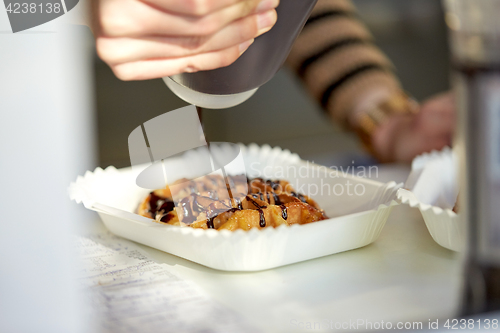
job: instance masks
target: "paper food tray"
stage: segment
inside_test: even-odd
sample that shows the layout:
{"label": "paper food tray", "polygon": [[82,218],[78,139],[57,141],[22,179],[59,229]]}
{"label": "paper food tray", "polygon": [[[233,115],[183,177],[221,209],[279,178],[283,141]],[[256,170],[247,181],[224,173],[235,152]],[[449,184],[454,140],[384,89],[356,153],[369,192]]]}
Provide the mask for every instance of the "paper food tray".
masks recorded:
{"label": "paper food tray", "polygon": [[398,200],[402,203],[419,209],[423,217],[425,223],[433,239],[441,246],[454,251],[460,251],[464,249],[465,243],[465,228],[463,220],[451,209],[455,204],[458,192],[455,158],[451,149],[446,148],[441,151],[435,151],[416,157],[412,164],[412,171],[405,186],[406,189],[400,189],[397,194]]}
{"label": "paper food tray", "polygon": [[[251,145],[247,147],[240,144],[241,152],[249,177],[262,176],[266,178],[273,178],[273,173],[280,178],[288,179],[293,186],[313,184],[337,189],[336,193],[320,193],[312,196],[331,219],[303,225],[283,226],[276,228],[253,229],[249,231],[207,230],[164,225],[152,221],[135,213],[140,201],[150,192],[139,187],[135,183],[137,172],[129,168],[118,170],[112,167],[103,170],[99,168],[80,177],[70,187],[70,198],[97,212],[108,229],[115,234],[203,265],[211,268],[228,271],[256,271],[277,267],[366,246],[377,239],[396,201],[396,192],[402,186],[392,182],[386,184],[339,173],[329,169],[301,161],[296,154],[267,146]],[[167,160],[170,169],[178,170],[177,178],[190,177],[188,169],[181,168],[183,156]],[[340,187],[350,185],[352,192],[356,185],[360,195],[340,195]],[[283,176],[283,168],[292,166],[302,169],[302,174]],[[330,170],[329,177],[324,177],[320,171]],[[222,144],[217,149],[230,149]]]}
{"label": "paper food tray", "polygon": [[465,232],[460,218],[456,213],[449,209],[444,209],[434,206],[420,203],[413,194],[412,192],[404,189],[400,189],[397,194],[398,198],[400,202],[419,209],[426,225],[433,239],[441,246],[457,252],[463,250],[465,242]]}

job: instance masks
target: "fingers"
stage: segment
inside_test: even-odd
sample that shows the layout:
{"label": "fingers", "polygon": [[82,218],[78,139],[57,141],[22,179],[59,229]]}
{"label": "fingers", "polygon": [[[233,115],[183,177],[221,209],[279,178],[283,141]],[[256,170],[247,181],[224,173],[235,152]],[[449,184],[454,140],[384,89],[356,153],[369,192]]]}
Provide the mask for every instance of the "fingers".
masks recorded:
{"label": "fingers", "polygon": [[449,141],[447,137],[442,135],[425,135],[424,133],[417,131],[408,122],[408,126],[397,127],[391,139],[392,142],[391,161],[410,163],[418,155],[435,150],[440,150],[449,144]]}
{"label": "fingers", "polygon": [[445,146],[450,146],[450,142],[448,137],[443,136],[437,136],[433,137],[422,137],[414,138],[414,145],[413,150],[411,155],[409,155],[407,161],[411,162],[415,157],[424,153],[428,153],[434,150],[438,151],[442,150]]}
{"label": "fingers", "polygon": [[181,0],[183,1],[175,0],[144,0],[144,2],[152,6],[157,7],[170,12],[193,16],[203,16],[211,13],[221,9],[228,6],[233,5],[240,0],[220,0],[216,1],[212,0]]}
{"label": "fingers", "polygon": [[113,70],[121,80],[137,80],[157,78],[181,73],[213,69],[230,65],[246,50],[256,37],[270,30],[277,20],[276,8],[279,4],[279,0],[95,0],[95,21],[93,26],[97,36],[97,53]]}
{"label": "fingers", "polygon": [[255,0],[238,1],[231,5],[204,16],[189,16],[163,11],[149,5],[143,2],[134,0],[102,0],[99,10],[100,26],[101,35],[108,37],[135,37],[149,35],[178,36],[208,36],[215,33],[232,22],[253,13],[258,9],[261,13],[277,7],[279,0],[273,0],[265,1],[263,6],[258,6],[259,2]]}
{"label": "fingers", "polygon": [[[168,12],[186,15],[189,16],[204,16],[215,12],[222,9],[243,1],[241,0],[165,0],[142,0],[151,6],[159,8]],[[257,12],[267,10],[264,8],[270,9],[276,7],[271,7],[274,0],[245,0],[250,8],[254,8]]]}
{"label": "fingers", "polygon": [[444,134],[449,133],[450,135],[454,132],[455,126],[455,118],[453,114],[445,113],[437,111],[425,112],[422,111],[417,117],[415,124],[415,129],[420,132],[424,135],[429,135]]}
{"label": "fingers", "polygon": [[455,97],[452,91],[447,93],[439,94],[429,99],[422,104],[421,109],[421,113],[434,112],[432,113],[447,114],[454,115],[456,107]]}
{"label": "fingers", "polygon": [[110,65],[153,59],[159,60],[164,59],[183,57],[226,49],[240,44],[253,39],[264,32],[268,30],[275,24],[277,18],[275,10],[271,10],[264,13],[251,15],[245,18],[236,21],[230,24],[214,35],[197,37],[158,37],[136,38],[113,38],[103,37],[97,39],[97,48],[100,57]]}
{"label": "fingers", "polygon": [[400,162],[411,163],[415,157],[424,153],[428,153],[434,150],[441,150],[445,147],[449,145],[448,139],[440,137],[429,139],[418,137],[410,136],[406,139],[403,139],[395,145],[394,150],[394,161]]}
{"label": "fingers", "polygon": [[421,135],[447,135],[451,136],[454,132],[456,125],[455,105],[450,101],[442,100],[440,101],[435,101],[424,104],[421,109],[415,120],[415,129],[423,134]]}
{"label": "fingers", "polygon": [[379,127],[373,134],[372,141],[375,149],[379,155],[384,161],[399,162],[410,162],[417,156],[425,152],[429,152],[433,150],[440,150],[446,146],[450,146],[454,127],[451,121],[436,121],[432,119],[436,114],[431,112],[422,118],[424,119],[417,119],[422,115],[414,116],[394,116],[390,118]]}
{"label": "fingers", "polygon": [[444,117],[434,112],[426,115],[422,118],[413,120],[406,129],[401,131],[395,140],[395,146],[394,155],[398,161],[406,162],[410,162],[417,156],[421,154],[430,152],[433,150],[440,150],[447,146],[451,146],[454,129],[454,123],[450,117]]}
{"label": "fingers", "polygon": [[193,55],[193,56],[171,59],[150,60],[131,62],[115,65],[111,65],[112,70],[119,79],[127,81],[132,80],[144,80],[174,75],[181,72],[194,72],[202,70],[209,70],[227,66],[233,63],[251,44],[254,41],[252,40],[240,45],[231,47],[223,50]]}

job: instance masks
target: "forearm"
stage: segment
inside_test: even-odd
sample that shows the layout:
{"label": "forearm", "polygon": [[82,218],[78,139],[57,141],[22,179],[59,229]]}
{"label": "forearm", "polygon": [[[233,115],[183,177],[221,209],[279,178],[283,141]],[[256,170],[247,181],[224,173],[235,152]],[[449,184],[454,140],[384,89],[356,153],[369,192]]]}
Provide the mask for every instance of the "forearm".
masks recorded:
{"label": "forearm", "polygon": [[387,58],[373,43],[372,36],[366,28],[356,17],[356,11],[352,3],[348,0],[319,0],[305,27],[295,43],[288,60],[289,66],[297,72],[310,92],[331,116],[345,126],[352,128],[356,127],[360,113],[364,112],[372,106],[382,102],[390,96],[400,91],[400,85],[393,73],[393,66]]}

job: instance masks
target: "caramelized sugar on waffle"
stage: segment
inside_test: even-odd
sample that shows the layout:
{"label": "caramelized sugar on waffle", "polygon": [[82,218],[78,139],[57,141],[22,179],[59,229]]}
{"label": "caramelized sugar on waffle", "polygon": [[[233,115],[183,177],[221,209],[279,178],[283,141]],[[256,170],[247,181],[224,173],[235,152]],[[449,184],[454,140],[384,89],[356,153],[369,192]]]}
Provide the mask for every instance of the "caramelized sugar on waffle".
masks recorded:
{"label": "caramelized sugar on waffle", "polygon": [[[223,177],[214,175],[208,175],[195,180],[182,179],[178,180],[169,187],[153,191],[143,200],[138,209],[138,213],[143,216],[154,219],[158,223],[196,228],[224,230],[229,230],[274,227],[282,225],[305,224],[327,219],[327,217],[314,200],[305,195],[297,193],[287,181],[281,180],[274,181],[257,178],[250,180],[244,175]],[[177,210],[175,207],[174,198],[183,198],[178,203]]]}

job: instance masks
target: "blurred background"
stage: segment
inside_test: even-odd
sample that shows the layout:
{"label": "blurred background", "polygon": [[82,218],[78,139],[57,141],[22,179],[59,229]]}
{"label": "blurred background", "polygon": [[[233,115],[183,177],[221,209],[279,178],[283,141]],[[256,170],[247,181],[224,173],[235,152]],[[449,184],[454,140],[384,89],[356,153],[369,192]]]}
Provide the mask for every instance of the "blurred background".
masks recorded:
{"label": "blurred background", "polygon": [[[337,165],[367,164],[374,162],[363,151],[355,136],[340,129],[326,116],[316,102],[309,97],[298,79],[287,68],[283,68],[272,80],[260,88],[252,98],[241,105],[230,109],[205,111],[203,118],[206,136],[209,141],[218,141],[266,144],[291,150],[305,159],[329,166]],[[375,37],[377,44],[393,62],[404,88],[420,101],[442,91],[449,89],[449,74],[447,34],[440,0],[354,0],[362,19]],[[122,82],[115,77],[109,67],[95,55],[95,86],[97,130],[99,153],[99,166],[104,167],[111,165],[121,167],[130,166],[127,139],[131,131],[144,122],[165,112],[187,105],[172,93],[160,79],[138,82]]]}

